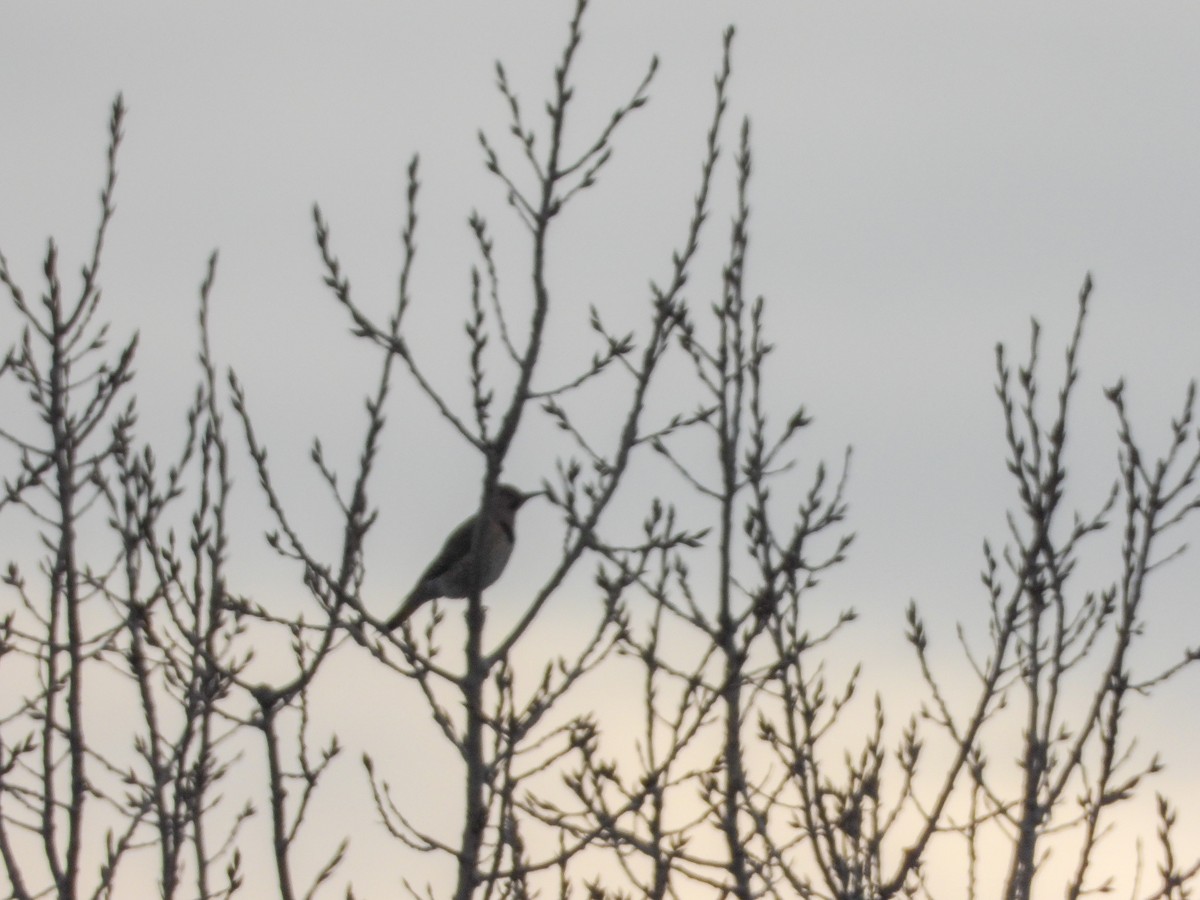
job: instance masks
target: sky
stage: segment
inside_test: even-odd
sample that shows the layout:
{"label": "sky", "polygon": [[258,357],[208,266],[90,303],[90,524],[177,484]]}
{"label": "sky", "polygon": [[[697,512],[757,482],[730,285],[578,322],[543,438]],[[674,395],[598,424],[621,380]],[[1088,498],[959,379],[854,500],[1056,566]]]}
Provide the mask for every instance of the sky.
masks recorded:
{"label": "sky", "polygon": [[[569,372],[592,303],[611,321],[642,329],[648,280],[665,278],[695,190],[724,26],[735,24],[731,114],[750,117],[754,147],[749,285],[765,297],[775,353],[769,386],[778,422],[801,400],[816,420],[800,451],[800,472],[853,448],[849,525],[858,535],[849,564],[827,579],[830,608],[853,605],[862,615],[850,643],[868,663],[868,683],[910,683],[916,668],[900,640],[906,601],[918,600],[953,665],[955,623],[982,625],[981,540],[1003,541],[1005,511],[1015,506],[993,385],[996,342],[1023,359],[1031,316],[1042,322],[1047,385],[1057,379],[1085,273],[1095,279],[1074,423],[1072,500],[1093,510],[1115,476],[1115,419],[1101,391],[1123,375],[1139,436],[1160,451],[1189,379],[1200,375],[1200,99],[1199,10],[1165,3],[851,4],[597,1],[585,20],[572,139],[582,144],[639,82],[652,55],[661,59],[648,104],[623,126],[602,182],[564,215],[550,268],[558,296],[548,372]],[[533,115],[549,85],[570,10],[565,2],[119,3],[6,3],[0,51],[0,251],[32,294],[49,234],[67,261],[82,261],[96,217],[108,107],[120,91],[129,109],[103,280],[107,313],[118,335],[140,329],[138,398],[145,438],[174,446],[195,377],[196,296],[209,252],[221,252],[211,316],[217,361],[236,369],[300,526],[331,547],[330,515],[306,456],[316,434],[348,471],[362,427],[361,403],[376,363],[321,283],[310,209],[319,202],[359,302],[382,318],[394,299],[406,164],[419,152],[422,183],[412,329],[432,377],[466,408],[463,318],[474,256],[466,216],[479,209],[495,234],[505,285],[519,285],[526,269],[520,231],[482,162],[477,130],[505,146],[505,108],[492,83],[497,58]],[[380,471],[383,515],[368,547],[370,603],[383,615],[478,496],[479,463],[409,385],[391,398],[389,456]],[[1195,557],[1187,555],[1157,577],[1145,658],[1167,658],[1200,636]],[[1193,757],[1200,726],[1186,710],[1197,683],[1187,673],[1145,714],[1146,744],[1163,747],[1177,797],[1200,788]],[[278,593],[281,574],[262,550],[266,520],[243,455],[238,484],[235,567],[247,592]],[[518,550],[492,604],[537,584],[539,535],[555,535],[551,510],[524,511]],[[729,152],[693,290],[701,308],[714,296],[731,209]],[[535,423],[519,436],[505,477],[532,488],[553,470],[555,446]],[[576,597],[547,608],[548,628],[570,628]],[[377,712],[366,706],[357,727],[366,744]],[[1184,822],[1198,847],[1200,826],[1194,809]],[[4,311],[0,331],[12,340],[13,311]]]}

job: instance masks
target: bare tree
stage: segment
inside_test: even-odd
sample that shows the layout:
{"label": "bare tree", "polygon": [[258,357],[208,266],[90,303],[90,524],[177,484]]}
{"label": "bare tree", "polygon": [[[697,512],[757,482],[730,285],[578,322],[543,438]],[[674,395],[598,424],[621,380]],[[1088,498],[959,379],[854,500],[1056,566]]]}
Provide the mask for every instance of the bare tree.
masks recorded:
{"label": "bare tree", "polygon": [[[198,390],[183,408],[183,437],[166,467],[140,438],[131,387],[136,334],[109,352],[98,275],[112,205],[125,105],[113,103],[100,219],[77,296],[67,297],[53,241],[44,256],[45,294],[31,303],[0,255],[0,275],[22,328],[0,371],[30,404],[0,427],[17,463],[0,497],[4,517],[36,530],[45,549],[34,576],[10,562],[0,636],[0,851],[10,897],[109,897],[148,892],[134,858],[163,898],[275,894],[287,900],[329,893],[346,873],[351,835],[323,827],[320,788],[341,750],[338,718],[317,718],[312,700],[337,652],[369,659],[380,688],[414,698],[448,749],[458,821],[448,832],[431,825],[408,791],[412,777],[377,747],[364,754],[363,806],[410,859],[440,858],[454,870],[447,884],[423,889],[402,861],[380,860],[413,897],[798,897],[842,900],[936,895],[932,869],[957,852],[959,894],[1015,899],[1112,891],[1114,868],[1100,853],[1121,805],[1143,792],[1162,761],[1135,748],[1127,712],[1200,657],[1196,648],[1145,672],[1133,660],[1148,614],[1148,575],[1181,553],[1177,535],[1200,506],[1194,384],[1156,459],[1135,438],[1121,382],[1106,392],[1116,414],[1117,483],[1085,513],[1067,513],[1068,438],[1091,283],[1086,281],[1051,412],[1040,402],[1039,327],[1015,376],[1003,347],[996,352],[997,386],[1016,498],[1003,551],[984,543],[985,635],[960,625],[963,659],[942,655],[914,602],[905,629],[927,694],[895,712],[876,694],[868,726],[856,732],[848,714],[865,687],[850,640],[857,612],[828,606],[820,585],[848,557],[848,452],[839,465],[797,472],[796,451],[814,419],[773,381],[768,302],[750,289],[752,141],[749,118],[742,118],[730,167],[736,197],[719,284],[693,285],[722,169],[731,102],[733,29],[726,31],[695,195],[679,244],[645,298],[642,324],[611,324],[608,310],[589,309],[594,354],[563,377],[546,374],[554,339],[547,323],[571,291],[549,276],[562,212],[602,180],[627,119],[647,104],[656,58],[624,101],[576,144],[575,75],[587,0],[576,0],[542,117],[533,118],[501,64],[495,75],[512,142],[479,135],[483,159],[526,242],[519,279],[496,250],[488,218],[469,215],[477,255],[465,304],[467,403],[439,384],[412,323],[421,180],[416,156],[408,167],[398,292],[385,307],[354,294],[318,206],[312,221],[325,284],[377,365],[349,480],[314,438],[310,455],[341,538],[328,556],[294,523],[308,486],[278,479],[243,383],[218,365],[208,329],[218,261],[211,255],[200,289]],[[562,539],[514,622],[499,630],[483,604],[486,573],[477,566],[465,604],[462,652],[445,650],[447,609],[436,603],[392,632],[366,594],[366,538],[378,519],[370,487],[384,446],[386,405],[401,379],[477,458],[480,512],[488,514],[523,428],[549,424],[561,439],[541,488],[558,516]],[[230,497],[242,450],[272,524],[266,544],[294,578],[265,598],[229,585]],[[1137,900],[1183,900],[1200,877],[1200,863],[1176,847],[1174,806],[1160,796],[1157,876],[1131,888]],[[565,591],[593,599],[571,647],[541,648],[533,623]],[[578,700],[585,681],[628,674],[626,709],[636,709],[636,736]],[[1111,573],[1084,589],[1080,547],[1118,529]],[[585,393],[601,385],[622,397],[620,412],[597,422]],[[641,469],[666,473],[653,497],[631,498],[630,483]],[[133,730],[117,739],[94,724],[115,707]],[[1071,872],[1053,884],[1045,863],[1051,851],[1072,854]],[[993,759],[1005,733],[1021,735],[1014,765]],[[982,871],[984,856],[1006,860],[1002,884]],[[621,518],[622,500],[643,510],[640,528]],[[269,860],[270,873],[246,871],[250,854]],[[667,409],[650,397],[670,377]],[[478,552],[487,515],[478,515],[472,546]]]}
{"label": "bare tree", "polygon": [[99,270],[106,229],[111,219],[124,108],[119,96],[111,109],[106,176],[91,257],[83,264],[79,294],[70,298],[60,279],[57,247],[51,239],[42,265],[47,287],[38,304],[29,302],[0,255],[0,277],[23,324],[21,340],[8,350],[0,370],[20,383],[39,420],[40,431],[6,427],[2,437],[18,454],[18,472],[6,480],[0,509],[23,512],[38,531],[45,551],[36,585],[11,561],[4,579],[19,599],[19,609],[5,615],[2,644],[11,683],[20,679],[27,687],[3,712],[0,751],[0,849],[15,897],[34,897],[50,890],[62,898],[105,894],[149,810],[148,798],[120,796],[120,770],[103,756],[85,717],[86,693],[101,674],[123,622],[99,624],[91,612],[102,600],[102,585],[115,565],[89,556],[79,543],[91,510],[103,500],[109,477],[127,449],[135,419],[131,402],[118,409],[132,375],[136,336],[129,338],[113,357],[106,357],[107,329],[94,320],[100,303]]}
{"label": "bare tree", "polygon": [[[599,829],[570,833],[557,827],[531,791],[569,757],[588,750],[596,728],[588,715],[555,722],[554,714],[572,686],[606,660],[619,638],[620,619],[614,590],[578,653],[546,661],[532,689],[521,693],[512,659],[534,619],[586,552],[598,548],[605,515],[635,455],[708,414],[677,415],[664,422],[645,425],[647,394],[685,314],[681,297],[704,218],[715,147],[703,167],[702,185],[682,249],[674,254],[666,286],[652,285],[648,306],[649,324],[642,339],[611,332],[595,309],[590,322],[602,343],[588,365],[561,384],[544,384],[536,369],[544,348],[546,319],[555,295],[547,278],[548,240],[561,211],[582,191],[594,186],[613,151],[612,138],[623,121],[643,104],[658,61],[653,61],[628,102],[617,108],[580,151],[570,151],[563,138],[574,88],[570,80],[586,2],[577,2],[555,79],[544,132],[530,126],[502,65],[497,65],[497,83],[511,116],[511,130],[527,171],[517,173],[485,134],[480,136],[488,170],[500,180],[512,211],[529,235],[532,307],[524,341],[514,337],[486,221],[477,214],[470,217],[483,269],[474,270],[466,330],[470,340],[471,416],[460,414],[430,382],[413,347],[400,333],[415,245],[416,161],[410,168],[409,211],[399,305],[387,328],[377,325],[352,297],[328,244],[328,230],[318,213],[318,240],[331,288],[352,317],[357,333],[401,360],[435,408],[480,455],[484,474],[480,509],[486,509],[526,409],[538,409],[571,438],[573,452],[546,487],[547,496],[563,513],[565,529],[561,554],[515,627],[489,644],[485,641],[483,608],[478,588],[468,598],[466,652],[460,669],[436,662],[438,614],[421,637],[406,626],[401,640],[367,640],[379,660],[417,682],[443,735],[462,761],[464,790],[461,837],[451,841],[427,833],[405,813],[372,758],[365,759],[378,811],[395,837],[412,848],[451,855],[457,864],[456,896],[532,893],[531,875],[554,869],[565,886],[571,859],[598,839]],[[629,379],[627,407],[606,438],[586,433],[569,408],[579,388],[615,369]],[[494,392],[483,364],[485,347],[498,337],[502,362],[515,370],[511,397],[492,428]],[[699,535],[682,528],[650,533],[632,552],[646,554],[697,543]],[[528,830],[548,825],[550,837],[532,841]],[[364,622],[379,626],[364,610]]]}
{"label": "bare tree", "polygon": [[[1065,354],[1066,370],[1052,418],[1044,419],[1038,403],[1039,326],[1034,321],[1028,362],[1017,370],[1017,386],[1003,347],[997,347],[997,391],[1003,410],[1009,455],[1008,468],[1016,481],[1019,509],[1008,516],[1009,544],[999,557],[986,542],[983,577],[992,621],[984,653],[967,648],[967,660],[980,682],[978,703],[969,718],[954,715],[930,663],[924,626],[911,608],[909,638],[917,651],[934,702],[928,716],[955,741],[957,763],[969,765],[972,813],[960,827],[974,862],[989,827],[1000,831],[1009,845],[1009,868],[1002,894],[1007,898],[1030,898],[1049,845],[1074,837],[1078,856],[1075,870],[1062,889],[1069,898],[1112,888],[1111,870],[1096,872],[1097,852],[1114,808],[1136,794],[1145,778],[1162,767],[1158,755],[1140,761],[1125,719],[1128,706],[1200,658],[1196,648],[1158,670],[1138,675],[1131,668],[1131,650],[1143,634],[1147,576],[1181,552],[1161,545],[1200,505],[1194,477],[1200,464],[1200,434],[1192,433],[1196,385],[1189,385],[1180,417],[1171,421],[1167,453],[1150,464],[1133,436],[1120,383],[1105,392],[1118,414],[1118,479],[1097,512],[1064,518],[1070,402],[1080,375],[1078,361],[1092,283],[1089,276],[1080,292],[1075,330]],[[1120,509],[1121,544],[1112,581],[1090,591],[1078,588],[1079,544],[1107,526]],[[988,762],[984,725],[1020,715],[1022,748],[1015,777]],[[1168,806],[1160,799],[1164,860],[1157,897],[1172,897],[1200,872],[1200,863],[1180,866],[1170,840]],[[969,875],[973,890],[979,878],[973,864]]]}
{"label": "bare tree", "polygon": [[[223,604],[224,518],[229,481],[206,339],[200,357],[208,375],[187,414],[184,446],[164,477],[152,448],[135,446],[136,412],[129,390],[137,337],[129,338],[115,359],[100,358],[108,343],[108,325],[96,325],[101,296],[98,275],[106,230],[112,217],[117,155],[126,113],[120,96],[112,107],[101,215],[78,299],[68,302],[58,276],[58,253],[52,241],[43,264],[48,286],[38,315],[0,257],[0,276],[25,324],[21,342],[7,353],[2,369],[22,384],[48,434],[41,440],[5,430],[4,439],[19,450],[19,471],[6,482],[3,506],[23,510],[39,530],[48,555],[40,567],[48,582],[43,596],[11,562],[5,579],[21,602],[4,620],[4,644],[13,680],[27,685],[15,708],[4,710],[0,797],[0,848],[14,896],[111,896],[123,861],[148,845],[156,850],[159,891],[163,897],[177,897],[189,882],[201,897],[230,896],[241,884],[236,838],[249,807],[212,825],[220,801],[216,793],[234,759],[225,748],[233,731],[218,709],[227,687],[221,668],[236,671],[231,643],[238,633]],[[169,515],[184,495],[187,469],[200,469],[188,548],[177,546]],[[111,746],[91,708],[95,707],[134,725],[132,747]],[[202,322],[206,312],[215,256],[202,290]],[[101,512],[113,540],[102,540]]]}

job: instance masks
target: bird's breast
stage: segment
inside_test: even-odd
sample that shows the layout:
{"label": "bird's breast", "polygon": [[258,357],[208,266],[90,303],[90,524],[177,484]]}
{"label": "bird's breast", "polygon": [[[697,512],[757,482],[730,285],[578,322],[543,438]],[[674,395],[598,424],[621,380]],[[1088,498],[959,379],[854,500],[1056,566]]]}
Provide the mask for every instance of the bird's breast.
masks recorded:
{"label": "bird's breast", "polygon": [[484,556],[481,580],[484,587],[489,586],[498,579],[506,566],[513,549],[513,541],[500,539],[492,542]]}

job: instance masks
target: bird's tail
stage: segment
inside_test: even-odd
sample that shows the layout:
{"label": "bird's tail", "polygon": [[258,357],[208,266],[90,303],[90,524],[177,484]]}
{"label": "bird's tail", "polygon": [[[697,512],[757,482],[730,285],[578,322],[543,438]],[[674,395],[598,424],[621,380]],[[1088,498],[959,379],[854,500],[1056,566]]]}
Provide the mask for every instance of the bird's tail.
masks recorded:
{"label": "bird's tail", "polygon": [[422,605],[435,598],[436,594],[422,590],[423,585],[419,585],[405,600],[399,609],[385,624],[385,630],[390,633],[405,623]]}

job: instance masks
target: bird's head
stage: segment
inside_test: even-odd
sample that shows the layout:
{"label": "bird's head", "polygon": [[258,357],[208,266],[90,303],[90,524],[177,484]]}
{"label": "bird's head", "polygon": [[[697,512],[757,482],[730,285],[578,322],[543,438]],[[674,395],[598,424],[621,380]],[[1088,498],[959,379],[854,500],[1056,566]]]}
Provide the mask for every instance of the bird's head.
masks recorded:
{"label": "bird's head", "polygon": [[527,501],[542,494],[542,491],[538,491],[526,493],[511,485],[505,484],[499,484],[496,489],[494,502],[498,513],[512,516]]}

